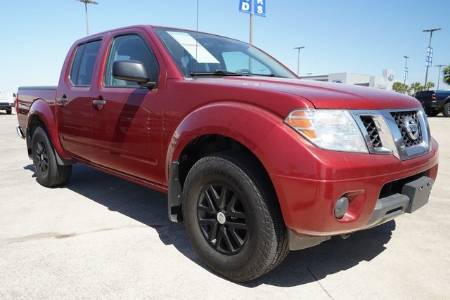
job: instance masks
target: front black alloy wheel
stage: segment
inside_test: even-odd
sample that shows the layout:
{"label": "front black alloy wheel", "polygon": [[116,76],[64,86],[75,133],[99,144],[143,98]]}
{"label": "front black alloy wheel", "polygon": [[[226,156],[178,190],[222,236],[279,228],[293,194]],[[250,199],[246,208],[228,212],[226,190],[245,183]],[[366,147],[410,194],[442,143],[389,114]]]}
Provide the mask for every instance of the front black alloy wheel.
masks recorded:
{"label": "front black alloy wheel", "polygon": [[266,273],[278,265],[286,256],[288,252],[287,235],[275,193],[269,188],[271,184],[268,178],[262,175],[264,171],[250,158],[241,156],[235,153],[221,153],[199,159],[189,171],[183,186],[183,201],[182,206],[183,218],[187,233],[195,250],[202,260],[206,264],[215,272],[231,280],[238,282],[245,282],[256,278]]}
{"label": "front black alloy wheel", "polygon": [[201,193],[198,205],[198,222],[204,236],[210,245],[212,247],[221,253],[228,255],[232,255],[238,253],[243,247],[247,239],[248,231],[248,227],[246,223],[246,215],[243,206],[239,197],[232,189],[223,184],[212,184],[205,187]]}
{"label": "front black alloy wheel", "polygon": [[427,110],[426,113],[428,117],[434,117],[438,115],[439,111],[429,110]]}
{"label": "front black alloy wheel", "polygon": [[443,108],[443,113],[445,117],[450,117],[450,102],[449,102],[445,104]]}

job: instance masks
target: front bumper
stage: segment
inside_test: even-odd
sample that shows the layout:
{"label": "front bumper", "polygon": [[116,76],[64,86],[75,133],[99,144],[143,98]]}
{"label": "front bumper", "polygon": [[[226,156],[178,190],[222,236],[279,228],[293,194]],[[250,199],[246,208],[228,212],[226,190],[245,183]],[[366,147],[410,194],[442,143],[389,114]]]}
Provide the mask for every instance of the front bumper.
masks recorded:
{"label": "front bumper", "polygon": [[5,110],[12,109],[12,108],[14,105],[10,103],[0,103],[0,110]]}
{"label": "front bumper", "polygon": [[[401,193],[396,193],[378,200],[368,223],[364,229],[374,227],[382,224],[393,219],[398,216],[404,213],[411,213],[413,212],[427,203],[430,195],[433,179],[423,176],[415,180],[407,183],[403,187]],[[293,251],[308,248],[319,244],[331,238],[331,236],[314,236],[298,234],[291,229],[288,234],[289,242],[289,249]]]}
{"label": "front bumper", "polygon": [[[314,158],[321,163],[317,165],[317,171],[324,179],[305,178],[282,175],[271,175],[279,200],[285,223],[290,232],[291,241],[298,237],[303,239],[313,237],[315,243],[325,240],[334,235],[342,235],[379,225],[405,212],[410,212],[411,197],[402,189],[409,183],[425,176],[434,182],[437,175],[438,165],[438,144],[432,138],[431,143],[431,151],[424,155],[413,159],[402,161],[390,155],[375,155],[344,153],[320,153]],[[342,219],[337,219],[334,214],[335,202],[344,195],[350,199],[348,211]]]}
{"label": "front bumper", "polygon": [[424,205],[428,202],[432,186],[434,181],[431,177],[423,176],[415,180],[408,182],[403,185],[401,193],[396,193],[378,200],[375,207],[371,218],[368,223],[368,228],[376,226],[386,222],[404,213],[412,213]]}
{"label": "front bumper", "polygon": [[425,111],[435,111],[440,109],[440,106],[437,100],[433,100],[431,101],[421,102],[422,105]]}

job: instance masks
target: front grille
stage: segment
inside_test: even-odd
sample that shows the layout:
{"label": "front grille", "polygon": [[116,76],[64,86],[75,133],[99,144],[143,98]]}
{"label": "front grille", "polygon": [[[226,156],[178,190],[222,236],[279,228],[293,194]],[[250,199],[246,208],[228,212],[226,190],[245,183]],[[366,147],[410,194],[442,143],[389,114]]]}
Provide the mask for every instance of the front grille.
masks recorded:
{"label": "front grille", "polygon": [[378,130],[372,117],[370,116],[361,116],[361,120],[367,132],[369,140],[370,143],[373,148],[378,148],[382,147],[382,143]]}
{"label": "front grille", "polygon": [[[422,133],[422,129],[419,120],[417,111],[406,111],[404,112],[391,112],[392,117],[394,118],[398,128],[400,130],[404,146],[409,147],[417,145],[422,143],[423,138]],[[413,127],[415,123],[416,128]]]}

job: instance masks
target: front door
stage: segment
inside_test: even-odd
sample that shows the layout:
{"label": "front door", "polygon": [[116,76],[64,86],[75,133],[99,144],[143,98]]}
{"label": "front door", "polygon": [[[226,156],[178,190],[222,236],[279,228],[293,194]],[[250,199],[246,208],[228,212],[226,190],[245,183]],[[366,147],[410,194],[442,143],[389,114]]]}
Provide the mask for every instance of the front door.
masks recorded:
{"label": "front door", "polygon": [[136,34],[119,35],[112,40],[103,76],[103,82],[100,86],[98,100],[94,105],[92,120],[95,146],[95,162],[101,165],[120,172],[157,183],[161,181],[160,175],[157,171],[160,163],[162,125],[161,106],[158,88],[151,90],[141,87],[133,82],[115,79],[112,75],[112,68],[115,61],[126,60],[135,60],[143,63],[152,81],[157,82],[159,75],[158,63],[151,49],[142,37]]}

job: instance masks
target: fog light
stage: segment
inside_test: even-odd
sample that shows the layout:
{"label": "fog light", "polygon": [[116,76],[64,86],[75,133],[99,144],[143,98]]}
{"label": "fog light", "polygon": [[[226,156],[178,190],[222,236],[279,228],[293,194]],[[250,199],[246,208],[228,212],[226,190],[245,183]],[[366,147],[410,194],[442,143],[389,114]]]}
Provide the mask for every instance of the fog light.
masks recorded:
{"label": "fog light", "polygon": [[341,197],[341,198],[337,200],[334,211],[335,217],[338,219],[342,219],[347,211],[348,209],[349,203],[349,199],[346,197]]}

